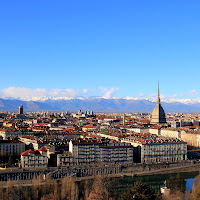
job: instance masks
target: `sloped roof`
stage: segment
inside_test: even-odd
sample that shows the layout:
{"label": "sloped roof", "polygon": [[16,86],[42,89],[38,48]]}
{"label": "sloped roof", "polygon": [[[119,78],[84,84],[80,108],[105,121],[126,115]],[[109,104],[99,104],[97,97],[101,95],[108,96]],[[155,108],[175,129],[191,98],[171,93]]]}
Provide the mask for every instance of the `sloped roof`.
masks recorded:
{"label": "sloped roof", "polygon": [[37,151],[47,151],[47,148],[43,147],[42,147]]}
{"label": "sloped roof", "polygon": [[29,156],[31,154],[29,153],[34,153],[34,151],[33,151],[30,149],[26,151],[21,153],[20,155],[25,156]]}
{"label": "sloped roof", "polygon": [[23,156],[30,156],[31,153],[36,155],[37,156],[41,155],[39,151],[37,150],[33,151],[30,149],[26,151],[21,153],[20,155]]}

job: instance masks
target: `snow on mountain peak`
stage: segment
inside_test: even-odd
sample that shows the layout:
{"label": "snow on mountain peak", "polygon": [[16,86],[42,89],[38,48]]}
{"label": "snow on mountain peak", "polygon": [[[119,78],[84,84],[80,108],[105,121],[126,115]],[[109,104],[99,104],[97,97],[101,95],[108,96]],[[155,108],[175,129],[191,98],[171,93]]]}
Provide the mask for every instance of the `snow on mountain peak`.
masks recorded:
{"label": "snow on mountain peak", "polygon": [[[113,97],[109,98],[99,97],[79,97],[75,98],[71,97],[61,97],[63,96],[58,97],[48,96],[48,97],[46,96],[42,97],[32,97],[12,98],[7,97],[2,99],[16,99],[24,101],[35,101],[42,102],[49,101],[64,100],[81,99],[79,100],[94,99],[123,99],[128,101],[131,100],[143,101],[144,100],[152,102],[156,102],[156,99],[158,98],[154,97],[147,98],[133,97],[128,96],[126,97]],[[178,103],[189,104],[193,104],[200,103],[200,98],[192,99],[178,99],[173,98],[169,99],[161,99],[161,104],[162,102],[169,103],[173,103],[177,102]]]}

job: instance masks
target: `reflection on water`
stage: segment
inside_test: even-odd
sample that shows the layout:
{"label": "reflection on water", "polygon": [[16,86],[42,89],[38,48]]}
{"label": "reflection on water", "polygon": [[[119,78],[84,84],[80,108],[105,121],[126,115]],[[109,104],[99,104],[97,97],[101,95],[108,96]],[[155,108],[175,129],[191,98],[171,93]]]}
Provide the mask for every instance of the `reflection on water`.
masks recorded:
{"label": "reflection on water", "polygon": [[192,186],[192,182],[194,178],[198,175],[199,175],[199,171],[197,172],[190,172],[178,173],[166,174],[156,175],[136,177],[127,177],[123,176],[119,178],[116,178],[112,179],[112,185],[114,185],[116,196],[119,196],[135,183],[138,180],[140,180],[147,183],[155,192],[158,192],[164,185],[165,179],[166,181],[166,186],[171,189],[172,192],[179,190],[183,192],[188,191],[190,190]]}
{"label": "reflection on water", "polygon": [[166,180],[166,184],[167,188],[170,188],[171,192],[174,193],[177,191],[185,192],[186,188],[186,179],[182,178],[180,174],[175,175],[177,176],[171,176],[167,179]]}
{"label": "reflection on water", "polygon": [[188,178],[186,181],[186,190],[189,191],[192,189],[192,185],[194,178]]}
{"label": "reflection on water", "polygon": [[[155,175],[130,177],[126,176],[122,176],[118,178],[112,178],[110,179],[112,187],[112,191],[115,195],[116,199],[118,199],[122,193],[126,192],[129,187],[133,186],[133,185],[136,181],[140,180],[147,183],[150,187],[152,189],[153,189],[156,193],[161,190],[159,189],[164,186],[165,180],[166,182],[166,186],[171,189],[172,192],[179,190],[183,192],[191,190],[192,184],[194,178],[199,175],[199,171],[195,172],[189,172],[179,173],[163,174]],[[84,181],[80,181],[82,182],[79,182],[79,186],[80,196],[84,196]],[[92,187],[92,180],[88,181],[89,186],[90,190]]]}

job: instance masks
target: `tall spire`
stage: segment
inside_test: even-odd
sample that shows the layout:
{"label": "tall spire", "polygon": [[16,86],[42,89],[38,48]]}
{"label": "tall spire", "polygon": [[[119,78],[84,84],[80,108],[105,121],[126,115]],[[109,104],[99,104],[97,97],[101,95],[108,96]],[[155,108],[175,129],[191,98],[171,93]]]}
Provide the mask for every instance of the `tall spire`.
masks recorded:
{"label": "tall spire", "polygon": [[157,103],[161,104],[160,103],[160,98],[159,85],[159,80],[158,82],[158,90]]}
{"label": "tall spire", "polygon": [[160,103],[160,98],[159,85],[159,81],[158,84],[158,91],[157,102],[155,107],[152,113],[152,116],[151,123],[154,124],[166,123],[166,120],[165,113]]}

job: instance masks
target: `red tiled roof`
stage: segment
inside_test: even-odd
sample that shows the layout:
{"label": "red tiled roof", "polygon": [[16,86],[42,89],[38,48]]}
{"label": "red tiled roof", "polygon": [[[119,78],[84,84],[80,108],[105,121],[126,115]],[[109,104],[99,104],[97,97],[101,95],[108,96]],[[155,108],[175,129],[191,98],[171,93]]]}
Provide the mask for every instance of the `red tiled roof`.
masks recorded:
{"label": "red tiled roof", "polygon": [[31,154],[29,153],[34,153],[34,151],[33,151],[30,149],[26,151],[21,153],[20,155],[25,156],[29,156]]}
{"label": "red tiled roof", "polygon": [[30,156],[30,153],[32,153],[36,155],[37,156],[41,155],[39,151],[39,150],[32,151],[31,149],[30,149],[26,151],[21,153],[20,155],[23,156]]}
{"label": "red tiled roof", "polygon": [[44,147],[42,147],[38,150],[41,151],[46,151],[48,150]]}

